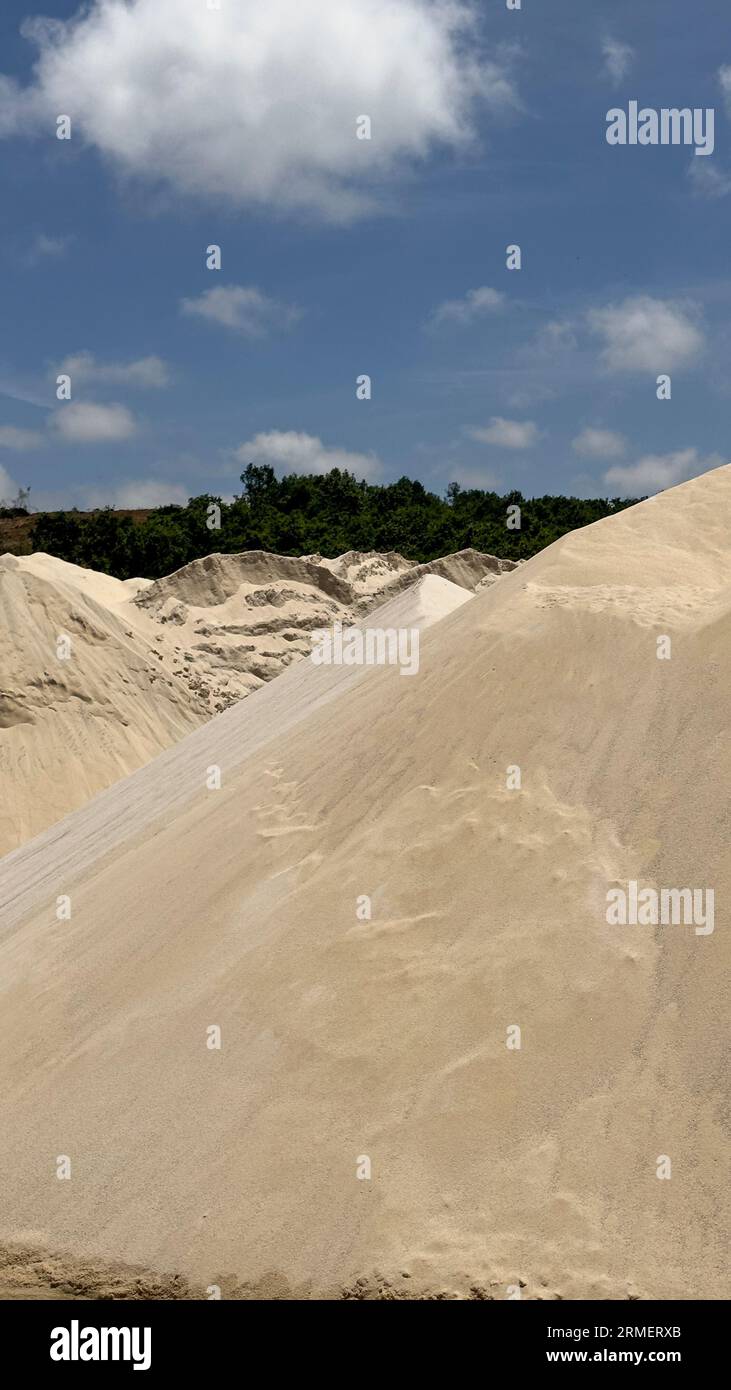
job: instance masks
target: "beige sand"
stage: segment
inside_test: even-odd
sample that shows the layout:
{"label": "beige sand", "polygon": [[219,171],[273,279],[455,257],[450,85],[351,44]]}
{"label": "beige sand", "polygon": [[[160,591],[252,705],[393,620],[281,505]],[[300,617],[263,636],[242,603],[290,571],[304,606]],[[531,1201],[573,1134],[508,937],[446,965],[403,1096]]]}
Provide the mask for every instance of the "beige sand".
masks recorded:
{"label": "beige sand", "polygon": [[[423,636],[419,676],[405,679],[395,670],[328,670],[301,663],[0,864],[0,1084],[4,1098],[0,1238],[84,1262],[136,1265],[203,1285],[256,1288],[275,1275],[283,1288],[369,1297],[368,1289],[438,1290],[462,1297],[502,1297],[512,1283],[537,1296],[726,1298],[728,1135],[723,1112],[728,963],[729,632],[731,628],[731,468],[723,468],[564,539],[435,625]],[[715,889],[715,933],[699,937],[691,926],[609,927],[606,890],[631,878],[655,886]],[[71,895],[71,921],[55,920],[57,895]],[[520,765],[523,790],[506,790],[506,768]],[[56,1179],[57,1155],[71,1156],[71,1181]],[[207,768],[220,764],[223,788],[206,790]],[[672,659],[657,660],[659,636],[672,637]],[[520,1025],[522,1049],[506,1048],[506,1030]],[[670,1181],[655,1176],[660,1155],[673,1161]],[[206,1047],[209,1027],[222,1028],[221,1050]],[[371,919],[357,916],[363,894],[372,900]],[[370,1181],[356,1177],[366,1155],[373,1166]]]}
{"label": "beige sand", "polygon": [[339,623],[357,623],[376,607],[430,575],[437,575],[471,595],[482,582],[491,583],[516,567],[514,563],[469,550],[425,565],[416,565],[396,553],[350,552],[334,560],[324,560],[319,555],[296,558],[256,551],[235,555],[212,554],[139,591],[123,608],[130,623],[157,644],[166,670],[190,683],[192,691],[208,700],[210,714],[220,712],[283,672],[289,665],[310,653],[312,631]]}
{"label": "beige sand", "polygon": [[[216,555],[197,561],[158,583],[138,578],[123,582],[44,554],[0,558],[0,770],[4,801],[0,810],[0,855],[9,852],[120,778],[142,766],[187,733],[279,674],[311,651],[312,629],[356,621],[391,593],[394,577],[400,586],[416,586],[432,570],[392,555],[348,555],[336,561],[302,560],[253,552],[231,556]],[[510,564],[471,551],[471,568],[458,555],[434,563],[444,569],[443,590],[462,602],[484,576],[491,582]],[[66,634],[72,641],[70,660],[59,660],[56,640]],[[445,573],[451,566],[460,577],[455,585]],[[426,608],[434,607],[434,590]]]}
{"label": "beige sand", "polygon": [[110,603],[106,576],[90,575],[86,592],[46,564],[36,566],[39,556],[23,562],[8,556],[0,558],[0,854],[5,853],[86,801],[89,797],[148,761],[208,718],[208,705],[194,699],[186,683],[164,671],[153,645],[129,626]]}

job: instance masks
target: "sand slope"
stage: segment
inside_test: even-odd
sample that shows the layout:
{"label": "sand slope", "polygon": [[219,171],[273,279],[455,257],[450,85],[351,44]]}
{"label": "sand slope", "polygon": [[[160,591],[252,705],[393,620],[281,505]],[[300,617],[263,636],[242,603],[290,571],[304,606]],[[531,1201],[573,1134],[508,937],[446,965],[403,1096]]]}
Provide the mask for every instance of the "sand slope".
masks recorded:
{"label": "sand slope", "polygon": [[[328,562],[252,553],[208,556],[157,582],[137,578],[123,582],[44,554],[0,558],[0,774],[4,803],[0,813],[0,856],[81,805],[95,793],[143,765],[188,732],[278,675],[312,650],[311,631],[338,622],[351,624],[387,597],[393,576],[404,578],[404,586],[418,585],[431,570],[392,555],[354,555]],[[475,552],[471,569],[454,556],[436,564],[457,563],[458,585],[443,576],[443,591],[466,599],[482,576],[496,578],[509,564]],[[72,640],[70,660],[58,660],[56,639],[66,633]]]}
{"label": "sand slope", "polygon": [[[468,1296],[473,1284],[504,1298],[507,1285],[524,1280],[524,1296],[726,1298],[728,1136],[723,1109],[728,963],[729,632],[731,625],[731,469],[723,468],[558,542],[425,633],[418,677],[403,679],[395,669],[327,672],[302,663],[1,864],[0,1080],[5,1098],[0,1236],[88,1261],[125,1261],[227,1287],[276,1275],[286,1288],[353,1291],[359,1277]],[[605,892],[632,877],[657,886],[715,888],[715,933],[698,937],[691,927],[608,927]],[[72,920],[55,921],[58,893],[72,896]],[[72,1157],[72,1181],[55,1179],[56,1155]],[[221,764],[223,788],[206,790],[206,767]],[[657,660],[657,636],[672,636],[672,660]],[[521,766],[522,790],[506,790],[506,768]],[[521,1026],[522,1049],[506,1048],[506,1029]],[[671,1181],[655,1176],[660,1155],[672,1159]],[[220,1052],[205,1045],[212,1024],[223,1030]],[[372,1162],[371,1180],[357,1180],[364,1155]]]}
{"label": "sand slope", "polygon": [[[95,575],[87,592],[68,582],[60,569],[0,558],[1,663],[0,668],[0,854],[29,838],[106,786],[145,763],[207,718],[207,704],[196,700],[184,683],[163,671],[153,644],[129,627],[109,599],[114,580]],[[122,584],[115,604],[127,602],[130,594]]]}

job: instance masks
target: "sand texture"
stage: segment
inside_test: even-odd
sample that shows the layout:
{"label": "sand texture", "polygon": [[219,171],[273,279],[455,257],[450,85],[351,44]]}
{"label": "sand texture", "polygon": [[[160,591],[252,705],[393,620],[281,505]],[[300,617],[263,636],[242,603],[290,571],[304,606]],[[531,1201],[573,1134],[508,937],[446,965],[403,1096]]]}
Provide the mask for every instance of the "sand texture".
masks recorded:
{"label": "sand texture", "polygon": [[[481,581],[493,582],[514,565],[470,551],[419,567],[397,555],[349,554],[333,561],[291,558],[255,552],[208,556],[157,582],[135,579],[123,582],[44,554],[0,557],[0,856],[19,846],[114,782],[141,767],[192,730],[280,674],[312,651],[312,631],[337,623],[352,624],[392,596],[435,576],[455,599],[470,596]],[[59,639],[69,639],[68,659],[59,656]]]}
{"label": "sand texture", "polygon": [[[234,1297],[501,1297],[515,1284],[530,1298],[728,1298],[728,1119],[725,1072],[728,1009],[731,559],[731,467],[724,467],[565,538],[424,628],[418,676],[406,678],[395,668],[325,668],[301,661],[0,862],[0,1087],[2,1091],[0,1242],[19,1253],[6,1283],[44,1282],[28,1271],[42,1259],[81,1297],[109,1270],[144,1270],[167,1297],[217,1284]],[[606,891],[633,879],[650,886],[714,889],[715,931],[699,936],[691,925],[609,926]],[[430,587],[411,589],[414,607],[430,608]],[[71,1158],[71,1180],[56,1178],[58,1156]],[[671,637],[672,658],[658,660],[657,638]],[[60,895],[70,897],[70,920],[55,915]],[[208,790],[210,767],[221,767],[221,789]],[[670,1181],[656,1176],[661,1157],[672,1160]],[[513,1027],[521,1028],[520,1050],[505,1045]],[[520,790],[505,784],[519,766]]]}

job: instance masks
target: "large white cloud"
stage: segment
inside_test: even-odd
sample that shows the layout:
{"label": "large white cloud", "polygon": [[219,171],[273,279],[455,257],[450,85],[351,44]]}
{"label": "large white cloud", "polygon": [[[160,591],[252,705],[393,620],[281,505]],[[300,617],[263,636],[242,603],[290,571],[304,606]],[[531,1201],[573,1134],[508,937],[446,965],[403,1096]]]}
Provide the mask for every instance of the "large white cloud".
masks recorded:
{"label": "large white cloud", "polygon": [[271,465],[280,473],[321,474],[336,468],[354,473],[359,478],[376,478],[382,473],[382,465],[377,456],[349,451],[341,448],[324,445],[320,438],[303,432],[274,430],[260,433],[237,448],[233,456],[240,465],[244,466],[250,462]]}
{"label": "large white cloud", "polygon": [[695,305],[686,305],[642,295],[625,298],[621,303],[590,311],[587,317],[590,328],[603,341],[602,360],[607,369],[618,372],[635,371],[661,373],[696,362],[704,349],[704,336],[697,324],[698,314]]}
{"label": "large white cloud", "polygon": [[[23,31],[40,49],[33,81],[27,88],[0,77],[0,135],[54,130],[57,114],[70,115],[76,137],[97,148],[121,173],[164,181],[184,193],[287,209],[305,208],[335,220],[348,220],[371,206],[368,184],[426,156],[434,146],[464,147],[473,136],[475,111],[481,103],[499,111],[517,104],[511,76],[503,61],[479,56],[473,26],[478,7],[473,0],[245,0],[223,0],[219,10],[209,10],[203,0],[94,0],[70,21],[34,20]],[[372,120],[372,140],[356,140],[356,120],[363,114]]]}
{"label": "large white cloud", "polygon": [[626,496],[641,496],[659,491],[718,467],[727,462],[720,455],[700,456],[697,448],[689,448],[664,455],[646,455],[631,465],[614,465],[604,475],[606,484],[617,488]]}

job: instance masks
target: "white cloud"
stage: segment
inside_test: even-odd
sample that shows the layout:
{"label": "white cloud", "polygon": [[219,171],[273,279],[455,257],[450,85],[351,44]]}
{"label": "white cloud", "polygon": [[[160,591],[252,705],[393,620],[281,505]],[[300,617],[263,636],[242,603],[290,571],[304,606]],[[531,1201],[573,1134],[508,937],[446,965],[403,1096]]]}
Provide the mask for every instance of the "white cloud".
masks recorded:
{"label": "white cloud", "polygon": [[59,372],[71,376],[73,386],[81,382],[86,386],[101,385],[126,385],[133,388],[162,388],[169,384],[170,374],[167,364],[160,358],[153,355],[126,363],[99,364],[89,351],[81,351],[67,357],[59,367]]}
{"label": "white cloud", "polygon": [[430,320],[431,325],[437,327],[445,323],[464,325],[471,323],[477,318],[500,310],[505,302],[505,294],[485,286],[474,289],[470,289],[462,299],[444,301],[433,313]]}
{"label": "white cloud", "polygon": [[467,432],[471,438],[477,441],[516,450],[523,450],[534,446],[539,440],[541,436],[536,424],[531,421],[520,422],[493,416],[488,427],[470,428]]}
{"label": "white cloud", "polygon": [[322,474],[336,468],[352,472],[359,478],[373,478],[380,475],[382,468],[380,460],[374,454],[364,454],[324,445],[321,439],[303,432],[276,430],[260,433],[234,450],[234,457],[243,467],[250,462],[257,464],[269,464],[281,473]]}
{"label": "white cloud", "polygon": [[[287,209],[305,209],[337,221],[348,220],[371,207],[373,180],[398,175],[438,147],[465,148],[474,137],[479,107],[501,112],[518,106],[507,57],[478,58],[475,27],[479,10],[472,0],[249,0],[243,5],[224,0],[219,10],[209,10],[203,0],[91,0],[72,20],[29,20],[22,31],[40,50],[33,81],[27,88],[0,77],[0,134],[48,133],[58,113],[70,114],[79,138],[98,150],[120,173],[165,183],[179,193]],[[356,119],[364,113],[372,119],[373,139],[356,140]]]}
{"label": "white cloud", "polygon": [[627,74],[635,59],[635,50],[629,45],[608,36],[602,41],[602,49],[606,73],[614,83],[620,83]]}
{"label": "white cloud", "polygon": [[718,78],[727,108],[731,113],[731,65],[722,65],[718,72]]}
{"label": "white cloud", "polygon": [[136,423],[131,413],[125,406],[117,404],[76,403],[70,402],[55,412],[52,418],[52,424],[58,435],[66,443],[99,443],[118,442],[129,438],[136,433]]}
{"label": "white cloud", "polygon": [[617,458],[623,456],[626,451],[626,439],[621,434],[602,428],[588,427],[572,440],[572,448],[579,456],[600,459]]}
{"label": "white cloud", "polygon": [[646,296],[636,296],[625,299],[622,303],[589,311],[587,317],[590,329],[603,340],[602,361],[610,371],[646,371],[654,374],[691,364],[699,357],[704,347],[703,334],[696,325],[697,311],[694,305],[683,305]]}
{"label": "white cloud", "polygon": [[43,435],[35,431],[13,426],[0,426],[0,447],[19,452],[29,451],[39,446],[43,441]]}
{"label": "white cloud", "polygon": [[109,506],[124,509],[149,508],[171,504],[186,505],[191,491],[185,486],[159,479],[127,479],[107,489],[97,487],[83,490],[83,506],[90,508],[98,508]]}
{"label": "white cloud", "polygon": [[19,487],[17,483],[5,469],[1,464],[0,466],[0,503],[9,503],[18,495]]}
{"label": "white cloud", "polygon": [[204,292],[196,299],[184,298],[181,302],[181,312],[187,315],[199,317],[254,339],[266,337],[273,331],[286,331],[295,325],[302,316],[302,310],[293,305],[287,305],[269,297],[255,287],[232,286],[216,286]]}
{"label": "white cloud", "polygon": [[624,495],[637,496],[654,493],[682,482],[724,464],[726,460],[716,454],[701,458],[696,448],[689,448],[664,455],[645,455],[632,465],[614,465],[604,475],[605,483],[618,488]]}

